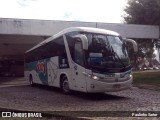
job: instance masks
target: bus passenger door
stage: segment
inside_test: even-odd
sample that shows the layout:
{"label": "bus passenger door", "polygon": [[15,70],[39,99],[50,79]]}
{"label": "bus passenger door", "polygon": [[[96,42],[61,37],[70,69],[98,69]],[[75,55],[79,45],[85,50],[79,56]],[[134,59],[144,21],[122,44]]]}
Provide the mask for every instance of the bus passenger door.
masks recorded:
{"label": "bus passenger door", "polygon": [[83,67],[84,65],[84,56],[83,52],[82,43],[80,40],[76,39],[75,45],[74,48],[74,60],[75,64],[74,62],[73,78],[75,81],[75,86],[76,90],[83,91],[85,92],[86,90],[86,79],[84,74],[81,73],[85,72],[85,68]]}

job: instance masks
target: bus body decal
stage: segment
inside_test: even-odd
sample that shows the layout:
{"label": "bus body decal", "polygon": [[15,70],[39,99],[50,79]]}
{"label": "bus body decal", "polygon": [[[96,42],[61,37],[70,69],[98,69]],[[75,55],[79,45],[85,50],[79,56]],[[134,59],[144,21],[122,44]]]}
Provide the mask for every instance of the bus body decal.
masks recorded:
{"label": "bus body decal", "polygon": [[37,70],[39,74],[41,73],[45,75],[46,75],[46,66],[44,62],[38,62],[37,65]]}
{"label": "bus body decal", "polygon": [[45,85],[48,85],[48,81],[47,68],[47,61],[48,63],[49,59],[44,59],[46,60],[41,60],[33,62],[27,64],[27,68],[31,71],[34,71],[32,70],[36,71],[36,72],[39,76],[40,81]]}
{"label": "bus body decal", "polygon": [[44,85],[48,85],[48,81],[47,68],[47,62],[50,60],[44,59],[46,60],[42,60],[38,61],[36,66],[38,66],[36,68],[38,69],[36,70],[38,74],[40,79]]}
{"label": "bus body decal", "polygon": [[59,55],[59,60],[58,58],[59,64],[59,69],[69,68],[68,58],[67,60],[67,58],[61,57]]}

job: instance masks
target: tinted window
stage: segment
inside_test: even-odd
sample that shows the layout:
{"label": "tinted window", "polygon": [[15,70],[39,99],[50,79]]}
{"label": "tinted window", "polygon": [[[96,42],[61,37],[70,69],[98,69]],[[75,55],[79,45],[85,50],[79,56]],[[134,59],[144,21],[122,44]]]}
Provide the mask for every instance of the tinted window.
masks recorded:
{"label": "tinted window", "polygon": [[59,56],[66,58],[67,57],[63,38],[62,36],[57,38],[56,39],[49,42],[44,45],[41,46],[36,49],[31,51],[27,53],[26,52],[25,59],[26,57],[25,61],[27,62],[31,62],[43,59],[52,57]]}
{"label": "tinted window", "polygon": [[74,60],[75,56],[74,57],[75,54],[74,53],[75,49],[74,51],[75,39],[74,41],[73,36],[77,35],[78,34],[80,33],[78,32],[74,31],[76,32],[71,32],[66,34],[66,38],[67,38],[68,45],[72,59]]}
{"label": "tinted window", "polygon": [[80,65],[84,66],[84,62],[83,55],[82,43],[80,42],[75,42],[75,56],[74,61]]}

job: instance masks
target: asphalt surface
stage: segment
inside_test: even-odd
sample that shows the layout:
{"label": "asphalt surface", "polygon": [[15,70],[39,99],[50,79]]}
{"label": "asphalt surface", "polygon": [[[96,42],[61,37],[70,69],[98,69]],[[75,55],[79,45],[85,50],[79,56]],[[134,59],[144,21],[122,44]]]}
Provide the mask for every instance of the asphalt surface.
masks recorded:
{"label": "asphalt surface", "polygon": [[132,87],[132,88],[124,91],[118,92],[109,92],[105,94],[89,94],[78,92],[74,92],[70,95],[64,95],[60,90],[56,88],[37,85],[34,87],[29,86],[29,84],[23,77],[21,78],[13,78],[15,79],[7,78],[0,78],[0,108],[3,109],[7,109],[29,111],[41,111],[39,112],[48,111],[160,111],[160,91],[157,91],[145,89],[140,89],[136,87]]}

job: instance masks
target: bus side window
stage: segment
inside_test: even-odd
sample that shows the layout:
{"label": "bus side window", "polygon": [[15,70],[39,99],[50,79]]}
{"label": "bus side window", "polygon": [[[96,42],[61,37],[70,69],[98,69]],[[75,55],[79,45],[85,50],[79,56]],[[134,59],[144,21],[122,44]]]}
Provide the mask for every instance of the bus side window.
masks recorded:
{"label": "bus side window", "polygon": [[64,40],[63,42],[63,37],[62,36],[57,38],[56,39],[51,41],[47,43],[41,47],[40,48],[39,52],[41,57],[41,59],[50,58],[50,57],[63,56],[61,55],[67,56],[65,51]]}
{"label": "bus side window", "polygon": [[63,49],[61,49],[57,51],[57,56],[65,58],[67,58],[67,57],[65,49],[61,48]]}
{"label": "bus side window", "polygon": [[83,54],[82,43],[83,42],[76,41],[75,44],[75,52],[74,59],[76,63],[82,66],[84,66]]}
{"label": "bus side window", "polygon": [[55,47],[55,56],[64,57],[62,58],[67,58],[65,47],[63,37],[62,36],[60,37],[55,40],[54,41],[55,45],[54,43]]}

